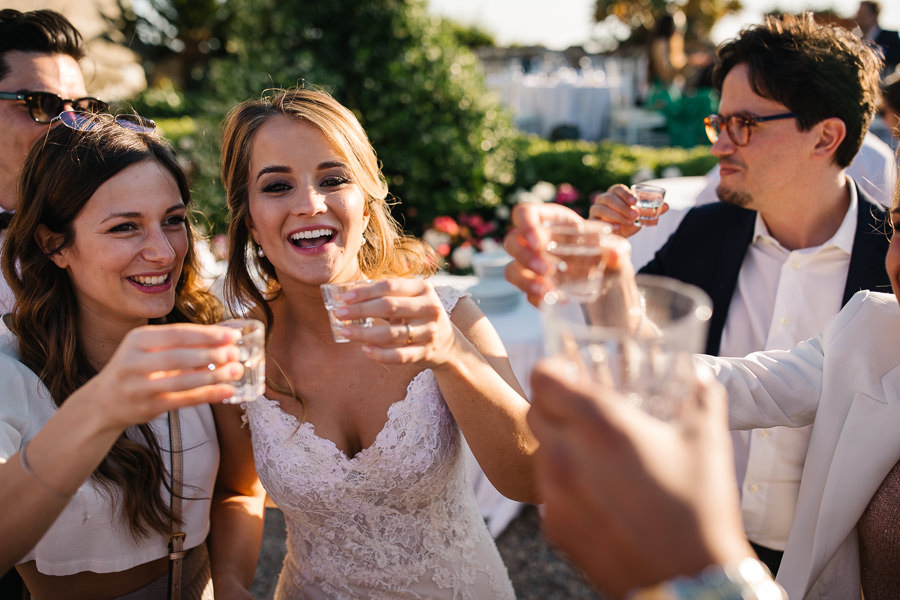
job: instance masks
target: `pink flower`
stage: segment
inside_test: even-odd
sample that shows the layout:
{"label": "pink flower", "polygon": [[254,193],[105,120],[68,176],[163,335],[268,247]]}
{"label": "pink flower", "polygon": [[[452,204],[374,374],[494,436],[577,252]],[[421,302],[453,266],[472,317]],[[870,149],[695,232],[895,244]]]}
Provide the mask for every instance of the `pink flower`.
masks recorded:
{"label": "pink flower", "polygon": [[438,231],[446,233],[452,236],[455,236],[459,234],[459,227],[456,221],[448,216],[437,216],[433,222],[433,227]]}
{"label": "pink flower", "polygon": [[577,201],[580,196],[579,192],[569,183],[563,183],[558,186],[556,195],[555,202],[562,204],[571,204]]}
{"label": "pink flower", "polygon": [[451,245],[447,243],[443,243],[438,245],[435,249],[437,253],[441,256],[446,258],[450,254],[451,250]]}
{"label": "pink flower", "polygon": [[497,226],[495,222],[487,222],[479,215],[464,215],[460,217],[460,221],[470,228],[477,238],[483,238],[488,234],[496,230]]}

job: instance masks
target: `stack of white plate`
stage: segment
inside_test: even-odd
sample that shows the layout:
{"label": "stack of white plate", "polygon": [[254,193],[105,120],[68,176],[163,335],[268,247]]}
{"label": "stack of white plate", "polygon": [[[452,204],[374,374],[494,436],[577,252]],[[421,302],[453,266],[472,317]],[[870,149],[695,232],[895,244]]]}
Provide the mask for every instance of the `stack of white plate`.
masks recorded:
{"label": "stack of white plate", "polygon": [[503,279],[505,276],[505,267],[512,259],[510,255],[502,250],[477,253],[472,257],[472,266],[476,276],[483,279]]}
{"label": "stack of white plate", "polygon": [[522,297],[522,293],[505,279],[484,279],[468,289],[484,313],[501,313],[515,309]]}

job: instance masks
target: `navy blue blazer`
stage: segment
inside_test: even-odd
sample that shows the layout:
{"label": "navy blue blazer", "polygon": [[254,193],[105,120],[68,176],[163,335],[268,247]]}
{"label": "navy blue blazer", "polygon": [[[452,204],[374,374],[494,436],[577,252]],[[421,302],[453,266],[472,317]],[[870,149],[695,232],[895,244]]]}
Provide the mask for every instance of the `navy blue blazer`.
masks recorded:
{"label": "navy blue blazer", "polygon": [[[720,202],[716,202],[691,209],[685,216],[676,230],[645,267],[639,272],[668,276],[700,287],[712,298],[713,310],[705,353],[718,356],[725,321],[744,257],[752,241],[755,224],[756,212]],[[892,292],[885,266],[885,258],[889,244],[884,207],[874,201],[857,186],[858,203],[857,226],[842,301],[842,307],[859,290],[866,289],[878,292]],[[809,290],[809,294],[815,294],[817,290]]]}
{"label": "navy blue blazer", "polygon": [[889,30],[880,30],[874,41],[879,47],[882,53],[887,71],[892,72],[896,66],[900,63],[900,36],[897,31]]}

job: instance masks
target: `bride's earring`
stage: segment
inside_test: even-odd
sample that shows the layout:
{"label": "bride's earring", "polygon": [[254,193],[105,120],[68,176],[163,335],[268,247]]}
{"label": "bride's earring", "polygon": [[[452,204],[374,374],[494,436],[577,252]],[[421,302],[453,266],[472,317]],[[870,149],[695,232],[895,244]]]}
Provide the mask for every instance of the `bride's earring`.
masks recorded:
{"label": "bride's earring", "polygon": [[259,258],[261,258],[265,257],[265,253],[261,245],[257,245],[256,253]]}

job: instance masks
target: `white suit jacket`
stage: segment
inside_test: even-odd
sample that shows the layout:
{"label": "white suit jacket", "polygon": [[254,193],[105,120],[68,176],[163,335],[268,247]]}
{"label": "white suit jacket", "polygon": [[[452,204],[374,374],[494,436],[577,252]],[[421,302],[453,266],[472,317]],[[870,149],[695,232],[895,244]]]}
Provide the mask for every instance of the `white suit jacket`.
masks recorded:
{"label": "white suit jacket", "polygon": [[697,359],[713,367],[729,394],[730,427],[736,429],[814,424],[802,476],[795,517],[777,578],[793,600],[844,600],[861,598],[859,558],[856,525],[868,503],[892,467],[900,460],[900,307],[894,295],[861,291],[829,322],[823,334],[802,343],[788,351],[760,351],[741,359],[702,357]]}

